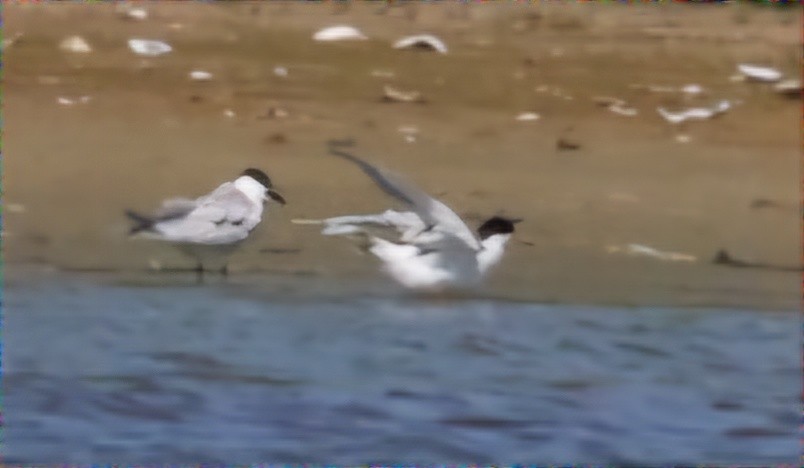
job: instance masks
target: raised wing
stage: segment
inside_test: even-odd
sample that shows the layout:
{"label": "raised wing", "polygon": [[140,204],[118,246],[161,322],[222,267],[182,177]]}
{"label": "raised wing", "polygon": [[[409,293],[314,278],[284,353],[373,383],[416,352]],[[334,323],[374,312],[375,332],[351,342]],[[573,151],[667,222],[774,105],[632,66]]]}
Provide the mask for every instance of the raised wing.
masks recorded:
{"label": "raised wing", "polygon": [[426,229],[425,224],[417,214],[412,212],[400,212],[393,210],[387,210],[383,213],[368,215],[351,215],[328,218],[321,221],[325,226],[321,233],[325,235],[338,235],[377,230],[393,231],[402,237],[402,240],[407,240]]}
{"label": "raised wing", "polygon": [[425,231],[437,231],[461,240],[472,250],[478,251],[482,248],[480,243],[473,233],[457,214],[444,204],[428,195],[420,189],[407,182],[396,174],[380,169],[357,157],[330,145],[330,153],[347,160],[359,166],[383,191],[402,202],[415,212],[425,224]]}

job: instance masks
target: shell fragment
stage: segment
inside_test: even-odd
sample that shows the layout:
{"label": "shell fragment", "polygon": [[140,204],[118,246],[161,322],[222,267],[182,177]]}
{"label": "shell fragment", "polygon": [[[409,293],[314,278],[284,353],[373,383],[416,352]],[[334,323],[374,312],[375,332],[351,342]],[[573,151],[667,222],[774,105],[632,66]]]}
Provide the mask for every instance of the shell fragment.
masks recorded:
{"label": "shell fragment", "polygon": [[313,34],[313,40],[317,41],[326,42],[360,40],[365,40],[369,38],[355,27],[346,25],[339,25],[321,29]]}
{"label": "shell fragment", "polygon": [[393,48],[398,49],[416,49],[429,50],[444,54],[448,53],[448,49],[445,43],[437,37],[429,34],[419,34],[421,35],[416,35],[404,37],[393,43]]}
{"label": "shell fragment", "polygon": [[138,39],[128,39],[128,47],[135,53],[139,55],[153,57],[162,55],[170,52],[173,50],[170,45],[162,41],[154,40]]}

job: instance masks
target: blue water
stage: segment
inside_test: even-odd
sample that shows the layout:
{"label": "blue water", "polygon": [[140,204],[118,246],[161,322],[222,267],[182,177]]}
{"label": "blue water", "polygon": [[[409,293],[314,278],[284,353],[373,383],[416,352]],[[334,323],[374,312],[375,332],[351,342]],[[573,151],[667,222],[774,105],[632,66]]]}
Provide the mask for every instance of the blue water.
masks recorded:
{"label": "blue water", "polygon": [[393,464],[477,463],[760,464],[797,463],[799,451],[801,326],[798,313],[540,305],[478,298],[430,300],[399,295],[306,297],[300,293],[270,294],[236,284],[149,286],[76,276],[52,275],[7,283],[4,314],[4,456],[6,463],[278,463]]}

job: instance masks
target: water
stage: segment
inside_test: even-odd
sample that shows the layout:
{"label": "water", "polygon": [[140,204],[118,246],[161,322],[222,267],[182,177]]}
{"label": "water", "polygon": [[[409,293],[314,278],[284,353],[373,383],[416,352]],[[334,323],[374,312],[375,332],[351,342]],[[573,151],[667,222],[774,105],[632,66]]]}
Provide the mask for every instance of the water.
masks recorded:
{"label": "water", "polygon": [[398,295],[308,297],[292,293],[267,295],[244,285],[170,286],[127,285],[114,281],[59,275],[8,282],[4,320],[4,454],[6,463],[325,463],[344,464],[525,463],[760,464],[795,463],[799,452],[800,324],[797,313],[539,305],[487,299],[428,300]]}

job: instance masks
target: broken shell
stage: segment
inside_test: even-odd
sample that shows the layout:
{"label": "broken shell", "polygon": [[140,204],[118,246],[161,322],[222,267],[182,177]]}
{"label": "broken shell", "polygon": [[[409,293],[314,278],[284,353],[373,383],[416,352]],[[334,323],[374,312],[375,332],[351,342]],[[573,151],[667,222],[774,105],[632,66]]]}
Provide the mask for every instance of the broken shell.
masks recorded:
{"label": "broken shell", "polygon": [[91,99],[92,96],[84,95],[77,98],[70,98],[62,96],[57,97],[57,103],[61,105],[67,106],[71,106],[79,103],[84,104],[88,103]]}
{"label": "broken shell", "polygon": [[75,35],[66,38],[59,43],[59,48],[62,50],[73,53],[88,53],[92,52],[92,48],[85,39],[80,36]]}
{"label": "broken shell", "polygon": [[615,104],[608,107],[609,110],[614,113],[625,116],[635,116],[638,114],[638,110],[634,108],[630,108],[624,107],[620,104]]}
{"label": "broken shell", "polygon": [[712,118],[725,112],[731,108],[731,102],[724,100],[709,108],[691,108],[678,112],[670,112],[661,107],[657,108],[657,111],[664,119],[673,124],[677,124],[689,120],[702,120]]}
{"label": "broken shell", "polygon": [[779,94],[784,95],[790,97],[796,97],[801,98],[802,89],[802,83],[800,79],[789,79],[780,82],[774,85],[774,91]]}
{"label": "broken shell", "polygon": [[767,82],[775,82],[781,79],[782,73],[775,69],[768,67],[764,67],[747,64],[739,64],[737,67],[740,73],[742,73],[745,77],[754,81]]}
{"label": "broken shell", "polygon": [[419,91],[405,91],[399,90],[388,85],[385,85],[383,89],[383,95],[382,100],[386,102],[414,102],[421,103],[425,101],[422,95]]}
{"label": "broken shell", "polygon": [[422,34],[420,35],[416,35],[404,37],[394,42],[392,47],[395,49],[406,49],[408,48],[434,51],[445,54],[449,51],[445,43],[437,37],[429,34]]}
{"label": "broken shell", "polygon": [[127,12],[126,15],[127,18],[138,20],[143,20],[147,19],[148,15],[148,12],[144,9],[132,9]]}
{"label": "broken shell", "polygon": [[365,40],[369,38],[361,32],[361,31],[354,27],[346,25],[340,25],[336,26],[328,27],[315,32],[312,36],[313,40],[327,42],[336,41],[359,40]]}
{"label": "broken shell", "polygon": [[128,47],[136,54],[146,56],[157,56],[165,54],[172,51],[172,47],[168,44],[164,42],[156,40],[136,39],[128,39]]}
{"label": "broken shell", "polygon": [[194,70],[189,73],[189,78],[194,81],[210,81],[213,77],[212,73],[202,70]]}
{"label": "broken shell", "polygon": [[629,116],[636,116],[638,113],[637,109],[626,107],[626,101],[619,98],[608,96],[598,96],[592,98],[593,102],[599,106],[608,108],[610,111],[620,115]]}
{"label": "broken shell", "polygon": [[148,11],[144,8],[133,8],[127,5],[121,4],[117,9],[117,13],[124,19],[135,20],[140,21],[148,19]]}
{"label": "broken shell", "polygon": [[535,121],[540,119],[542,117],[538,114],[533,112],[525,112],[518,114],[515,118],[515,120],[520,121]]}
{"label": "broken shell", "polygon": [[703,92],[703,88],[700,85],[696,84],[689,84],[682,87],[681,91],[686,94],[699,94]]}

